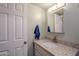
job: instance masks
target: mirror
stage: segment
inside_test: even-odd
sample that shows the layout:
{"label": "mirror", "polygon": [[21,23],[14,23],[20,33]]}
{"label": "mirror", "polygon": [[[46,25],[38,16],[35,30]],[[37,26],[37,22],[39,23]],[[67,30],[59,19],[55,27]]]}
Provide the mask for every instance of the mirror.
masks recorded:
{"label": "mirror", "polygon": [[60,4],[62,5],[59,7],[58,6],[57,4],[53,6],[53,7],[48,9],[47,17],[48,19],[48,32],[63,33],[64,33],[63,30],[63,20],[64,10],[63,6],[64,8],[64,4]]}

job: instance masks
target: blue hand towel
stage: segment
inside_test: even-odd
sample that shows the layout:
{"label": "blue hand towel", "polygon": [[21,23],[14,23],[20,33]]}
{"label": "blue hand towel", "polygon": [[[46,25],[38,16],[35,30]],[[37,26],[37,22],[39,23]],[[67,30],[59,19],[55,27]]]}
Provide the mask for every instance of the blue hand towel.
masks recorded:
{"label": "blue hand towel", "polygon": [[38,40],[40,36],[40,32],[39,27],[37,24],[34,31],[35,36],[35,40],[37,38]]}
{"label": "blue hand towel", "polygon": [[49,25],[48,27],[48,32],[51,32]]}

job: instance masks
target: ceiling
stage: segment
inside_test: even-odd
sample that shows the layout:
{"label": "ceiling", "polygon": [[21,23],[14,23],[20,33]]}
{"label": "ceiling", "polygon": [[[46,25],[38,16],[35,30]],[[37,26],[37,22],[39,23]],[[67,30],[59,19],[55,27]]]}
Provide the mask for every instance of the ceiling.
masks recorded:
{"label": "ceiling", "polygon": [[38,5],[36,6],[40,7],[44,9],[47,9],[57,3],[32,3],[34,5]]}

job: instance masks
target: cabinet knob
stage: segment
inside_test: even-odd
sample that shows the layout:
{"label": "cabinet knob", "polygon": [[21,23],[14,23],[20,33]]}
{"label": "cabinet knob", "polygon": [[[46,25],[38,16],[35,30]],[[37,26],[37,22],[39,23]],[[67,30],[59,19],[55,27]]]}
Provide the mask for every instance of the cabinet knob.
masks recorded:
{"label": "cabinet knob", "polygon": [[24,44],[27,44],[26,40],[25,42],[24,40]]}

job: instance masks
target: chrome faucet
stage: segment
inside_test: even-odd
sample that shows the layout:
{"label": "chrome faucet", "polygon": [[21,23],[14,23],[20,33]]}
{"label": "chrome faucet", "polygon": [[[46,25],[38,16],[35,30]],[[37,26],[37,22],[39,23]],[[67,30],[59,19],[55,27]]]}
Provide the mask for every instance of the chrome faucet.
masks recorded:
{"label": "chrome faucet", "polygon": [[57,37],[55,36],[54,35],[53,42],[57,43]]}

